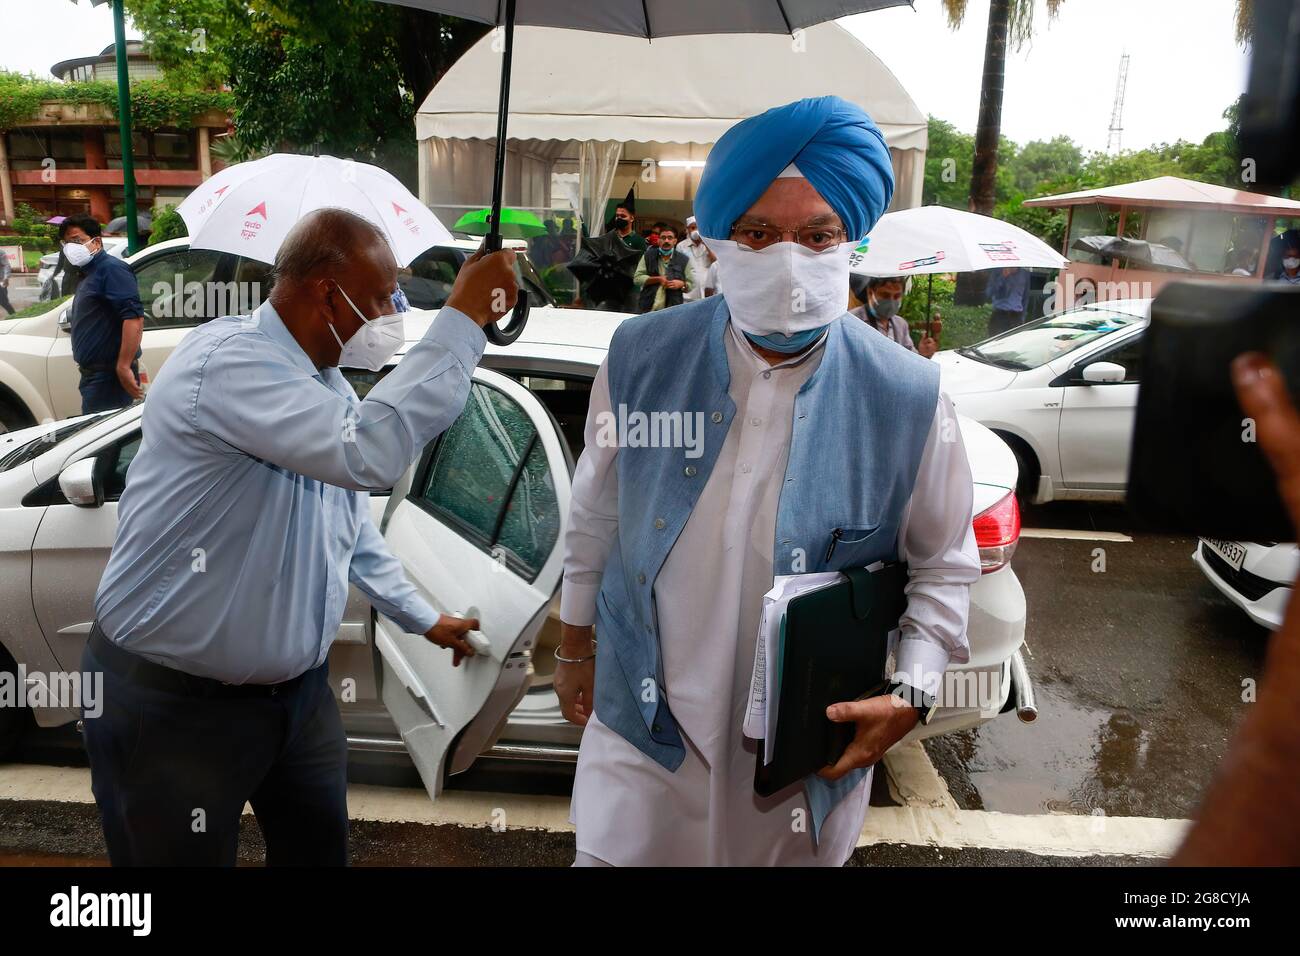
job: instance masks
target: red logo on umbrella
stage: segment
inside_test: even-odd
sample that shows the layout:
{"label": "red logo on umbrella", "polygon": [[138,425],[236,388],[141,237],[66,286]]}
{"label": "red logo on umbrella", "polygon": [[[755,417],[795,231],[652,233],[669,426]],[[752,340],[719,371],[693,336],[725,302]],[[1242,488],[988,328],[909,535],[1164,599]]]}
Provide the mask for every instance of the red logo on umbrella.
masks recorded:
{"label": "red logo on umbrella", "polygon": [[[249,240],[254,239],[264,223],[268,218],[265,201],[263,201],[247,212],[244,227],[241,231],[240,235],[242,239]],[[259,215],[263,218],[263,223],[259,223],[250,218],[255,215]]]}
{"label": "red logo on umbrella", "polygon": [[399,206],[396,202],[390,200],[395,213],[412,234],[418,235],[420,231],[419,227],[414,218],[410,216],[404,208]]}

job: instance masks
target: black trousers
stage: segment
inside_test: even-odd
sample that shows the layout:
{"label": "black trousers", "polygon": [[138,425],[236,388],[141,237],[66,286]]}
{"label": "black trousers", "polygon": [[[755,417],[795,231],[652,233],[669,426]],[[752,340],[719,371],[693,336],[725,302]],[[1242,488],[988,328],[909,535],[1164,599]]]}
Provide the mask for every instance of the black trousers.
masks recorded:
{"label": "black trousers", "polygon": [[[109,411],[130,406],[135,401],[122,386],[115,368],[97,368],[95,369],[82,369],[80,373],[79,391],[82,398],[82,414]],[[139,377],[138,370],[132,365],[138,385]]]}
{"label": "black trousers", "polygon": [[7,314],[12,315],[16,312],[10,302],[7,286],[0,285],[0,308],[3,308]]}
{"label": "black trousers", "polygon": [[100,811],[110,862],[114,865],[235,865],[241,815],[249,801],[265,839],[268,865],[347,865],[346,740],[325,664],[274,688],[233,688],[162,667],[107,642],[96,625],[82,660],[83,672],[104,674],[101,715],[84,714],[84,742],[90,758],[93,794]]}

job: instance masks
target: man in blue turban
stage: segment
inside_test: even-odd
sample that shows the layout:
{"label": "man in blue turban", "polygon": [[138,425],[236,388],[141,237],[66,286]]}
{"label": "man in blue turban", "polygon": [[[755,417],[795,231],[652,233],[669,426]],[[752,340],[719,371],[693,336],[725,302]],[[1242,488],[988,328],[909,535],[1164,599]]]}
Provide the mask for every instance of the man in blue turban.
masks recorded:
{"label": "man in blue turban", "polygon": [[[579,864],[649,865],[718,864],[844,864],[855,845],[866,814],[872,764],[920,722],[930,720],[948,663],[969,660],[966,632],[970,585],[981,576],[972,527],[973,486],[960,431],[934,366],[847,314],[849,254],[888,206],[893,190],[889,153],[880,133],[863,110],[834,96],[799,101],[738,123],[712,149],[694,206],[700,230],[718,262],[720,294],[622,322],[593,385],[583,451],[575,472],[568,527],[555,684],[565,717],[584,726],[572,804]],[[788,575],[836,571],[897,559],[909,563],[908,603],[894,656],[893,694],[833,705],[827,718],[857,725],[853,742],[832,767],[768,798],[753,792],[757,739],[764,736],[756,646],[765,593]]]}

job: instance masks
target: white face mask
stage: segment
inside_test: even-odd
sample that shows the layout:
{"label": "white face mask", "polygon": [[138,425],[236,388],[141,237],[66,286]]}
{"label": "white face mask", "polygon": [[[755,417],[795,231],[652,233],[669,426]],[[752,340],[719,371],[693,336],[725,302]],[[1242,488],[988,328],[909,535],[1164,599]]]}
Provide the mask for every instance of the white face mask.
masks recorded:
{"label": "white face mask", "polygon": [[364,316],[340,285],[338,289],[363,324],[346,343],[341,340],[332,322],[328,324],[341,349],[338,365],[347,367],[378,371],[386,365],[404,342],[404,322],[400,312],[388,313],[371,320]]}
{"label": "white face mask", "polygon": [[94,254],[84,244],[74,241],[70,241],[63,244],[63,250],[65,257],[72,266],[80,268],[89,263]]}
{"label": "white face mask", "polygon": [[1284,258],[1282,261],[1285,268],[1291,270],[1300,269],[1300,258]]}
{"label": "white face mask", "polygon": [[698,243],[702,241],[701,235],[698,230],[692,229],[689,233],[689,237],[691,241]]}
{"label": "white face mask", "polygon": [[846,312],[849,288],[849,252],[855,244],[846,241],[819,253],[795,242],[777,242],[761,250],[742,249],[736,241],[709,239],[709,249],[716,256],[720,291],[724,294],[734,323],[744,332],[760,335],[778,334],[787,336],[823,327]]}

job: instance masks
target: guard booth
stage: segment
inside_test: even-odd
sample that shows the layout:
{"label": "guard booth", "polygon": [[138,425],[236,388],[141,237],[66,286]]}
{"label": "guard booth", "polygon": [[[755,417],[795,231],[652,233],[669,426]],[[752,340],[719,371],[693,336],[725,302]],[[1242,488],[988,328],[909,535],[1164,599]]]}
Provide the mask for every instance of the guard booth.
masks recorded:
{"label": "guard booth", "polygon": [[1087,302],[1152,297],[1171,281],[1194,279],[1230,283],[1259,282],[1278,266],[1269,246],[1283,220],[1300,219],[1300,202],[1173,177],[1161,177],[1149,180],[1026,200],[1024,206],[1063,209],[1068,212],[1066,236],[1061,253],[1071,261],[1060,275],[1056,310]]}

